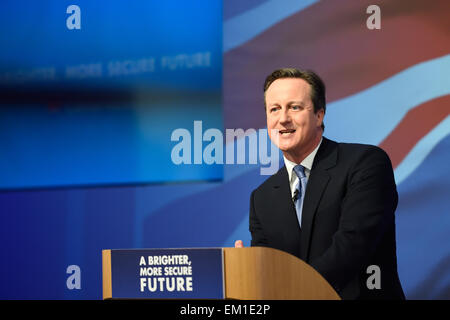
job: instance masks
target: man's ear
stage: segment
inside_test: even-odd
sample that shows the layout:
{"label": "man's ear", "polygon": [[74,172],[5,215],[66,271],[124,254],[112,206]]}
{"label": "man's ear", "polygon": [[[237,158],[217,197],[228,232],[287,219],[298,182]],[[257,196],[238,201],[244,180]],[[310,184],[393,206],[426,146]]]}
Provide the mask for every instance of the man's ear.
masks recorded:
{"label": "man's ear", "polygon": [[324,118],[325,112],[323,108],[321,109],[316,112],[317,120],[317,126],[322,126],[322,125]]}

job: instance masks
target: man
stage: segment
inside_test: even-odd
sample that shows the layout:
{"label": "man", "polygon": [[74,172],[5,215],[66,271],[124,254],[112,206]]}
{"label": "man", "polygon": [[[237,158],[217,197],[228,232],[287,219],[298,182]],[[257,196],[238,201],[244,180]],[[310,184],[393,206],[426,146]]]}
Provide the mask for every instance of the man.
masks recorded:
{"label": "man", "polygon": [[[321,79],[313,72],[294,69],[280,69],[267,76],[264,86],[267,127],[271,139],[283,152],[285,164],[280,170],[252,192],[250,203],[250,231],[252,236],[251,245],[276,248],[295,255],[315,268],[334,288],[343,299],[405,299],[397,273],[394,214],[398,198],[390,159],[384,151],[375,146],[355,144],[338,143],[323,137],[325,109],[325,87]],[[374,288],[367,281],[373,271],[367,272],[369,265],[379,269],[381,284]]]}

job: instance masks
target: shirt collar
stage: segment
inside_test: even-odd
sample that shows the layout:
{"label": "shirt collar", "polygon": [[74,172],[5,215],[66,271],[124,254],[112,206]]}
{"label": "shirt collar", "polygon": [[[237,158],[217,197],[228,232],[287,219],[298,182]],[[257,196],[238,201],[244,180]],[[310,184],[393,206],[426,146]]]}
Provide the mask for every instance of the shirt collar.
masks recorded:
{"label": "shirt collar", "polygon": [[[323,138],[322,137],[319,143],[316,147],[300,164],[305,167],[305,171],[309,174],[310,169],[311,170],[315,156],[322,142]],[[293,168],[298,164],[289,160],[283,155],[285,165],[288,173],[289,180],[290,182],[292,178]]]}

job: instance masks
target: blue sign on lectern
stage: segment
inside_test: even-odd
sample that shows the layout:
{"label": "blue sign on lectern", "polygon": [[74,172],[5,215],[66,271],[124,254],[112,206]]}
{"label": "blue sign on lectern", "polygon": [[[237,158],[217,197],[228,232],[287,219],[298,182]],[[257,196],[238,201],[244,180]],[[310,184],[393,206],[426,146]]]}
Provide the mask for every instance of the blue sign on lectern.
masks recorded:
{"label": "blue sign on lectern", "polygon": [[152,299],[224,299],[223,252],[221,248],[200,248],[198,249],[148,249],[110,250],[111,298]]}

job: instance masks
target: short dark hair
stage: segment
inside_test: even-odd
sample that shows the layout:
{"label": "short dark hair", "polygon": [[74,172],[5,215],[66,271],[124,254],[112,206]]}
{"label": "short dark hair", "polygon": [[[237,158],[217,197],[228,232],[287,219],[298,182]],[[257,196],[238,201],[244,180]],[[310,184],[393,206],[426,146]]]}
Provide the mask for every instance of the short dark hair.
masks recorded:
{"label": "short dark hair", "polygon": [[[326,99],[325,95],[326,91],[325,85],[321,78],[314,72],[310,70],[304,70],[293,68],[282,68],[274,71],[268,76],[266,78],[264,84],[264,103],[265,101],[265,94],[270,85],[277,79],[290,78],[299,78],[305,80],[311,87],[311,99],[313,103],[314,111],[316,113],[321,109],[323,109],[325,114],[326,108]],[[324,130],[324,125],[322,121],[322,129]]]}

